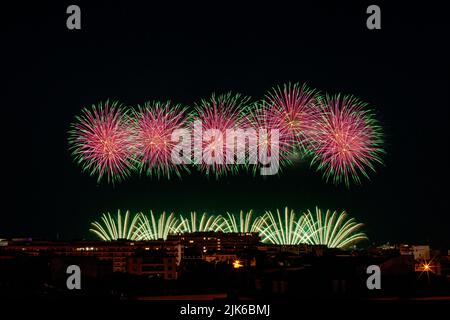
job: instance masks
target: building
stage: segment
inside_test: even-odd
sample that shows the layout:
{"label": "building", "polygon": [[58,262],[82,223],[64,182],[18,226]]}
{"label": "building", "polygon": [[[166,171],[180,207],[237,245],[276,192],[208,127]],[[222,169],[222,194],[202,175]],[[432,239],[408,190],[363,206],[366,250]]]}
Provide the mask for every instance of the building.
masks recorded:
{"label": "building", "polygon": [[94,257],[102,261],[107,261],[111,262],[113,272],[120,272],[124,273],[129,270],[127,265],[133,258],[146,255],[145,253],[150,251],[155,252],[174,258],[176,264],[180,263],[182,255],[182,248],[179,241],[165,241],[161,240],[147,241],[136,241],[122,240],[106,242],[107,241],[80,241],[70,242],[34,241],[31,239],[20,239],[10,241],[0,249],[0,256],[6,257],[17,255],[17,254],[34,257],[45,256],[68,257]]}
{"label": "building", "polygon": [[214,253],[238,253],[247,250],[256,250],[260,240],[258,233],[232,233],[214,232],[200,232],[188,233],[169,235],[167,241],[179,241],[182,247],[182,251],[183,259],[198,258],[206,257]]}
{"label": "building", "polygon": [[204,259],[206,262],[215,263],[225,263],[229,264],[237,260],[238,260],[238,255],[233,253],[211,253],[213,254],[206,255],[205,254]]}
{"label": "building", "polygon": [[168,254],[162,254],[158,252],[147,252],[144,254],[139,256],[131,257],[127,257],[127,273],[142,276],[161,278],[165,280],[174,280],[178,278],[177,265],[177,261],[176,257],[167,255]]}
{"label": "building", "polygon": [[258,250],[267,254],[288,253],[296,255],[310,255],[319,257],[324,255],[328,249],[326,245],[312,245],[308,244],[288,245],[278,246],[280,245],[266,244],[261,244],[258,246]]}
{"label": "building", "polygon": [[413,245],[412,248],[415,261],[416,260],[429,260],[430,258],[430,246],[426,245]]}
{"label": "building", "polygon": [[400,255],[413,255],[413,246],[411,245],[405,244],[401,244],[399,245],[398,246],[398,250],[399,248]]}

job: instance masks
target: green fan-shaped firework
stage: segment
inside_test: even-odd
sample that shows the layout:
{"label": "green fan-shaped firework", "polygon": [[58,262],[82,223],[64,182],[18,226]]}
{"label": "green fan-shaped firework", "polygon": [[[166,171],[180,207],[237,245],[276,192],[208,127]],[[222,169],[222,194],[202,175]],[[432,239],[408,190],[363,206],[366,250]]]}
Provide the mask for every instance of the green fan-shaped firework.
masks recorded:
{"label": "green fan-shaped firework", "polygon": [[336,211],[332,212],[328,209],[324,215],[320,209],[316,207],[315,214],[314,214],[309,210],[303,214],[302,226],[308,235],[307,240],[308,243],[318,245],[325,245],[331,248],[345,248],[361,240],[367,240],[367,236],[363,233],[358,231],[363,225],[363,224],[355,222],[354,218],[348,219],[348,215],[345,211],[338,214]]}
{"label": "green fan-shaped firework", "polygon": [[300,216],[286,207],[283,211],[277,208],[276,212],[266,211],[262,216],[254,217],[252,210],[245,212],[241,210],[238,215],[229,213],[217,216],[204,213],[198,217],[196,212],[191,212],[187,218],[181,215],[179,219],[172,213],[155,214],[151,210],[148,216],[142,213],[135,215],[132,219],[128,210],[123,217],[119,211],[115,218],[108,213],[103,215],[100,222],[93,222],[90,231],[94,233],[101,239],[107,241],[120,239],[141,240],[148,240],[167,239],[168,234],[179,233],[204,232],[212,231],[244,233],[255,232],[259,234],[262,242],[277,245],[296,245],[300,244],[325,245],[330,248],[340,248],[344,249],[360,241],[368,239],[366,235],[360,231],[363,225],[356,222],[353,218],[349,219],[347,213],[327,210],[323,213],[321,209],[316,207],[315,212],[308,210]]}
{"label": "green fan-shaped firework", "polygon": [[125,215],[122,217],[121,211],[119,209],[116,218],[115,218],[109,213],[102,215],[100,222],[94,221],[96,222],[91,223],[92,227],[90,231],[97,235],[101,239],[107,241],[122,239],[136,240],[137,238],[136,229],[137,231],[138,216],[135,215],[130,222],[130,212],[126,211]]}
{"label": "green fan-shaped firework", "polygon": [[236,232],[241,233],[258,232],[262,222],[262,219],[259,217],[254,218],[253,213],[253,209],[245,213],[242,209],[237,215],[227,212],[225,216],[221,216],[220,222],[218,230],[225,232]]}
{"label": "green fan-shaped firework", "polygon": [[174,213],[167,214],[164,212],[158,216],[153,213],[151,210],[149,216],[142,213],[138,213],[138,227],[136,231],[136,240],[156,240],[161,239],[166,240],[168,235],[171,233],[175,233],[177,226],[178,221],[174,214]]}
{"label": "green fan-shaped firework", "polygon": [[283,214],[278,208],[275,215],[271,211],[267,211],[262,217],[262,221],[259,230],[262,242],[280,245],[295,245],[308,242],[309,235],[303,227],[302,219],[295,214],[294,210],[290,210],[286,207]]}
{"label": "green fan-shaped firework", "polygon": [[182,215],[180,215],[180,220],[178,225],[175,230],[176,233],[205,232],[210,231],[217,231],[221,220],[221,216],[208,215],[206,212],[202,214],[200,219],[196,218],[199,217],[195,211],[190,213],[190,217],[186,217],[186,218]]}
{"label": "green fan-shaped firework", "polygon": [[367,237],[364,233],[357,231],[364,225],[356,222],[353,218],[349,219],[346,212],[339,213],[327,210],[325,214],[318,208],[316,208],[315,215],[309,210],[298,217],[293,210],[285,208],[283,215],[278,208],[275,215],[269,210],[262,216],[263,222],[260,224],[259,231],[263,242],[281,245],[311,244],[316,245],[325,245],[330,248],[346,248],[359,241],[367,239]]}

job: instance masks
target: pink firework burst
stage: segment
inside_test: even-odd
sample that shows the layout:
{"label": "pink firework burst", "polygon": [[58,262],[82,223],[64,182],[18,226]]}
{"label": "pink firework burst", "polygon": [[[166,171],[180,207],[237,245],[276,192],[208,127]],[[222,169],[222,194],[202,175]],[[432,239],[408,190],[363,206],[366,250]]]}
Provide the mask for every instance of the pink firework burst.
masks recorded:
{"label": "pink firework burst", "polygon": [[360,184],[360,174],[368,178],[367,168],[374,171],[374,163],[382,163],[381,154],[384,153],[382,147],[383,137],[381,129],[370,110],[366,109],[367,104],[360,101],[354,97],[337,95],[335,96],[326,96],[323,100],[323,110],[322,115],[315,125],[312,141],[313,141],[314,155],[311,164],[317,164],[317,169],[324,171],[324,176],[327,181],[330,179],[336,184],[343,181],[348,186],[351,178],[354,182]]}
{"label": "pink firework burst", "polygon": [[132,126],[136,151],[136,158],[140,172],[145,171],[149,177],[155,175],[158,177],[164,176],[170,178],[173,172],[180,177],[180,169],[188,170],[186,165],[178,165],[172,161],[172,151],[177,142],[172,141],[172,133],[178,129],[186,129],[188,117],[185,114],[185,110],[178,105],[173,104],[169,102],[162,103],[158,102],[147,103],[133,113]]}
{"label": "pink firework burst", "polygon": [[[237,172],[239,166],[235,164],[230,164],[230,161],[236,161],[235,157],[227,156],[233,154],[237,150],[226,143],[227,139],[227,130],[235,130],[244,128],[244,122],[242,117],[242,113],[249,99],[239,94],[228,93],[223,95],[213,95],[209,100],[203,100],[195,106],[196,115],[194,117],[194,139],[193,143],[194,159],[199,169],[209,175],[214,174],[216,178],[225,174]],[[201,130],[198,130],[198,126],[201,126]]]}
{"label": "pink firework burst", "polygon": [[281,87],[277,87],[271,90],[266,96],[264,102],[269,109],[268,119],[273,125],[278,127],[283,134],[283,139],[290,141],[294,148],[298,148],[303,152],[310,151],[310,143],[311,135],[320,113],[320,107],[318,101],[318,96],[315,90],[309,88],[305,85],[301,85],[297,83],[293,84],[290,83]]}
{"label": "pink firework burst", "polygon": [[102,105],[101,103],[97,106],[93,105],[91,109],[83,109],[82,115],[76,117],[76,121],[72,124],[69,133],[69,140],[70,148],[75,159],[82,167],[84,171],[96,176],[99,183],[105,176],[108,182],[120,181],[129,175],[133,167],[133,143],[128,125],[127,119],[120,105],[116,102],[111,103],[108,101]]}
{"label": "pink firework burst", "polygon": [[269,157],[275,156],[273,146],[276,146],[278,155],[279,167],[281,168],[291,164],[295,149],[293,145],[294,143],[291,138],[290,133],[285,126],[281,126],[277,116],[278,112],[277,110],[274,115],[274,109],[263,102],[253,104],[249,109],[248,114],[244,117],[248,127],[255,129],[257,149],[250,149],[249,159],[258,159],[258,165],[251,166],[253,173],[256,174],[258,169],[261,165],[260,161],[261,155],[265,154]]}

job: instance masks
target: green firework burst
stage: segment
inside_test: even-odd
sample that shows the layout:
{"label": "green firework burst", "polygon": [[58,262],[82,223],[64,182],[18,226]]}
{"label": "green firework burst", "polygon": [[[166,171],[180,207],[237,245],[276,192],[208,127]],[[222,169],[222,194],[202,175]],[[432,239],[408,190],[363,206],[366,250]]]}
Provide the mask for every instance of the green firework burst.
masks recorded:
{"label": "green firework burst", "polygon": [[125,215],[122,217],[121,211],[119,209],[115,219],[109,212],[102,215],[100,222],[94,221],[96,222],[91,223],[92,227],[90,231],[97,235],[101,239],[105,241],[110,241],[114,240],[123,239],[136,240],[137,237],[136,232],[137,228],[138,216],[136,215],[130,220],[130,212],[126,211]]}

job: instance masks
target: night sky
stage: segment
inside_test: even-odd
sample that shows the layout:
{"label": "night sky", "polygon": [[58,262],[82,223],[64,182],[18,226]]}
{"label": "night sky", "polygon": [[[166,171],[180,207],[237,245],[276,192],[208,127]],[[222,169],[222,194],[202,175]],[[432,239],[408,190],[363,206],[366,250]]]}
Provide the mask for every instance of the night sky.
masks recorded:
{"label": "night sky", "polygon": [[[1,29],[7,76],[7,99],[2,102],[3,183],[0,237],[35,237],[68,239],[95,238],[88,230],[90,222],[105,212],[129,209],[133,212],[154,210],[186,213],[192,210],[221,213],[225,210],[253,209],[257,212],[286,206],[300,210],[316,207],[344,210],[366,225],[365,230],[373,243],[394,242],[430,243],[440,246],[449,245],[448,165],[449,91],[448,11],[438,5],[413,8],[409,1],[396,7],[379,2],[382,14],[382,29],[373,31],[366,29],[367,3],[351,4],[309,1],[307,5],[279,4],[275,7],[262,5],[245,7],[237,3],[226,2],[212,6],[167,4],[163,7],[129,1],[116,4],[72,1],[26,5],[4,9],[6,26]],[[214,93],[239,92],[259,100],[270,87],[290,81],[305,83],[324,92],[353,94],[372,105],[386,134],[384,165],[360,186],[335,186],[326,182],[304,162],[276,176],[262,178],[245,174],[216,181],[196,173],[169,181],[136,176],[114,187],[105,183],[97,184],[96,179],[81,171],[69,155],[67,142],[69,125],[84,107],[108,99],[116,99],[130,106],[150,100],[168,100],[189,105]],[[73,32],[66,28],[66,7],[71,4],[79,4],[82,12],[82,30]]]}

